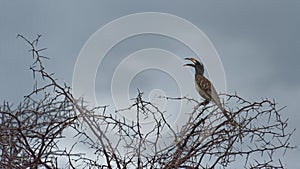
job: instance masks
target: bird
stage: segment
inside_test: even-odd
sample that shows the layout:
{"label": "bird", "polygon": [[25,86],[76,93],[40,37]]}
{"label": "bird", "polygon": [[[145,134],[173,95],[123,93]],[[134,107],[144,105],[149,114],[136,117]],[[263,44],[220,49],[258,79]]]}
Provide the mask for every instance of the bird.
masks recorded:
{"label": "bird", "polygon": [[193,62],[193,64],[186,64],[183,66],[189,66],[194,67],[195,71],[195,85],[196,89],[200,95],[202,97],[205,99],[204,104],[208,104],[210,101],[214,102],[217,106],[222,112],[227,119],[228,121],[232,123],[232,125],[236,126],[237,124],[229,115],[227,110],[222,106],[219,95],[218,94],[212,83],[205,77],[204,76],[204,68],[203,64],[194,58],[185,58],[185,60],[189,60]]}

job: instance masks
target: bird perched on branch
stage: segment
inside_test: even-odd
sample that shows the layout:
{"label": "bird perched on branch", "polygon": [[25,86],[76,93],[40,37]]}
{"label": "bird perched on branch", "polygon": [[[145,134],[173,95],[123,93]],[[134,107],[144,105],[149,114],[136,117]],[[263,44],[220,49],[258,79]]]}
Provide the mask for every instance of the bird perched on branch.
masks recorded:
{"label": "bird perched on branch", "polygon": [[185,58],[185,60],[189,60],[193,62],[193,64],[186,64],[183,66],[190,66],[195,68],[195,86],[201,97],[203,97],[205,100],[205,104],[207,104],[211,101],[213,101],[218,107],[222,112],[229,122],[231,122],[234,126],[237,124],[229,115],[222,105],[218,94],[215,89],[211,82],[205,77],[204,76],[204,67],[202,63],[197,60],[193,58]]}

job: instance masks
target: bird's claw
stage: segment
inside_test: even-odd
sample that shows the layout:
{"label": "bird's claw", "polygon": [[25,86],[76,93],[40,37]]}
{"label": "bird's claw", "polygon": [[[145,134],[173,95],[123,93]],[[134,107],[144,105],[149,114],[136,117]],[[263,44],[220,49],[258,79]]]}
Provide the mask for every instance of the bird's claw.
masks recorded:
{"label": "bird's claw", "polygon": [[207,100],[203,101],[200,105],[206,106],[209,102],[210,101]]}

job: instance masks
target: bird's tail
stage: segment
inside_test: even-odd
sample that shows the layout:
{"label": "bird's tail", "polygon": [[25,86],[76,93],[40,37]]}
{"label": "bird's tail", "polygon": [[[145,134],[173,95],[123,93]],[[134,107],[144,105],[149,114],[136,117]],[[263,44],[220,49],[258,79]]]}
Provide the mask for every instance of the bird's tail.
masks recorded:
{"label": "bird's tail", "polygon": [[216,104],[220,110],[221,110],[223,114],[231,124],[232,125],[234,126],[238,126],[238,123],[228,114],[229,112],[220,104],[222,103],[216,103]]}

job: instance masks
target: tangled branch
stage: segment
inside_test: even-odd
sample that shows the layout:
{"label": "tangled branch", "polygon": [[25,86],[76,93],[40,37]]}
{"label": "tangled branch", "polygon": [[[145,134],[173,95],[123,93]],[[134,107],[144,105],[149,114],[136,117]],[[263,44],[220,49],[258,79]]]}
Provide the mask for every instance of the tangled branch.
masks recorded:
{"label": "tangled branch", "polygon": [[[190,109],[189,116],[186,123],[176,130],[166,116],[166,112],[143,98],[143,93],[138,90],[136,97],[132,99],[132,104],[126,108],[109,112],[106,105],[92,108],[85,103],[83,98],[74,98],[71,92],[71,88],[66,84],[61,85],[53,76],[46,71],[44,64],[46,57],[40,54],[45,48],[39,49],[38,45],[41,35],[32,41],[21,35],[17,35],[28,43],[34,60],[33,64],[30,68],[33,72],[36,82],[34,90],[29,95],[25,96],[23,103],[14,109],[5,101],[0,108],[1,115],[0,120],[1,136],[0,134],[1,159],[0,166],[6,168],[36,168],[40,167],[47,168],[59,168],[58,160],[66,161],[64,167],[69,168],[194,168],[217,168],[228,167],[238,161],[246,168],[284,168],[283,162],[272,159],[277,152],[284,152],[288,149],[295,148],[288,143],[294,131],[287,131],[287,120],[282,119],[283,108],[279,108],[275,101],[264,99],[254,102],[250,102],[235,94],[226,94],[222,96],[226,100],[225,105],[231,116],[239,125],[233,127],[214,105],[207,105],[190,98],[182,98],[160,97],[170,102],[185,102],[192,103],[196,106]],[[70,148],[63,147],[58,142],[65,139],[64,132],[75,132]],[[93,158],[81,152],[74,152],[75,147],[81,145],[87,146],[95,156]],[[144,118],[153,118],[152,129],[145,130],[145,124],[140,121]],[[135,113],[135,120],[129,120],[124,117],[125,113]]]}

